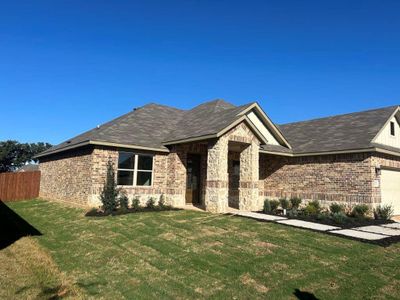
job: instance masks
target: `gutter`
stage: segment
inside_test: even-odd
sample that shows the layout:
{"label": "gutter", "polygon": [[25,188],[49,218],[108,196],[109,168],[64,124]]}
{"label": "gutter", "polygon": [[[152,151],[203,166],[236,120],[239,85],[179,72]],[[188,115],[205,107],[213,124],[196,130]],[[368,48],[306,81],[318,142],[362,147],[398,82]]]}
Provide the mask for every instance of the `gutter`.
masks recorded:
{"label": "gutter", "polygon": [[106,142],[96,141],[92,141],[88,140],[90,141],[85,141],[80,143],[69,146],[64,147],[53,151],[44,153],[40,153],[34,156],[35,159],[38,158],[47,156],[62,152],[73,149],[89,145],[93,145],[106,146],[124,148],[130,149],[145,150],[149,151],[160,152],[169,153],[169,149],[164,149],[148,147],[141,146],[135,145]]}
{"label": "gutter", "polygon": [[330,151],[322,152],[317,152],[295,153],[288,153],[265,150],[260,149],[259,152],[261,153],[275,155],[291,157],[317,156],[324,155],[346,154],[357,153],[376,152],[400,157],[400,150],[399,152],[393,151],[388,150],[377,147],[372,147],[370,148],[359,149],[347,150]]}

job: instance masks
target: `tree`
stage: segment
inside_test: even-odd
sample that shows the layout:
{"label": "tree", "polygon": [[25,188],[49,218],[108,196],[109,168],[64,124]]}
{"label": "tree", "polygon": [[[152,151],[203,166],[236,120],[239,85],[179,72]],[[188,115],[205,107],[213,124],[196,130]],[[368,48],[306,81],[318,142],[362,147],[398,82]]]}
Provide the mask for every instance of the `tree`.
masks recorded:
{"label": "tree", "polygon": [[115,178],[114,164],[113,163],[111,159],[109,159],[107,165],[107,171],[106,180],[104,184],[103,189],[100,195],[100,199],[103,205],[103,208],[106,213],[111,213],[116,209],[117,205],[117,201],[119,193],[119,189],[117,188],[117,184]]}
{"label": "tree", "polygon": [[37,162],[38,160],[34,158],[34,156],[46,150],[52,146],[51,144],[42,142],[36,143],[20,143],[14,140],[8,140],[6,141],[0,141],[0,172],[7,172],[12,171],[22,166],[26,163],[32,161]]}

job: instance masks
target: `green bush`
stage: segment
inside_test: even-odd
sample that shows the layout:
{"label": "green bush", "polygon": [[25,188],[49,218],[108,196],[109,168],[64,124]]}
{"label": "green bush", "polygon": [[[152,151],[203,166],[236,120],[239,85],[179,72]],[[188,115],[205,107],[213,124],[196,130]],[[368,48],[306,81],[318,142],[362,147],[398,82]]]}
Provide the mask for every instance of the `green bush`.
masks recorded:
{"label": "green bush", "polygon": [[356,205],[353,207],[351,215],[358,218],[362,218],[366,216],[369,211],[369,207],[367,205],[363,204],[358,204],[360,205]]}
{"label": "green bush", "polygon": [[106,213],[111,213],[116,209],[117,205],[117,201],[119,193],[115,179],[115,175],[113,162],[112,162],[110,158],[107,164],[107,171],[106,180],[104,184],[103,189],[100,195],[100,199],[103,205],[103,208]]}
{"label": "green bush", "polygon": [[128,210],[129,206],[129,200],[127,196],[126,192],[121,192],[121,194],[119,198],[119,208],[123,210]]}
{"label": "green bush", "polygon": [[279,206],[280,202],[277,200],[271,200],[270,203],[271,208],[271,212],[276,212],[276,211]]}
{"label": "green bush", "polygon": [[332,203],[329,208],[331,213],[334,214],[340,213],[344,213],[344,206],[340,204],[336,203]]}
{"label": "green bush", "polygon": [[321,208],[320,204],[318,200],[314,200],[310,202],[309,202],[306,207],[305,206],[304,213],[307,215],[317,215],[321,212]]}
{"label": "green bush", "polygon": [[297,197],[292,197],[290,200],[291,206],[292,208],[297,210],[299,207],[302,201],[302,199]]}
{"label": "green bush", "polygon": [[392,206],[390,205],[384,205],[382,206],[380,205],[374,209],[374,218],[380,220],[390,220],[393,215],[394,211]]}
{"label": "green bush", "polygon": [[163,193],[160,197],[158,204],[158,205],[160,208],[164,208],[166,207],[166,203],[165,196]]}
{"label": "green bush", "polygon": [[132,206],[131,204],[132,209],[136,211],[140,210],[141,207],[140,203],[140,199],[137,197],[135,197],[132,201]]}
{"label": "green bush", "polygon": [[348,222],[349,218],[345,213],[341,211],[342,212],[337,212],[332,214],[332,219],[335,223],[340,224],[346,224],[344,223]]}
{"label": "green bush", "polygon": [[146,203],[146,208],[150,209],[154,209],[155,207],[155,199],[152,197],[150,197]]}
{"label": "green bush", "polygon": [[269,199],[265,199],[264,201],[263,210],[264,213],[271,213],[272,211],[270,201]]}
{"label": "green bush", "polygon": [[288,200],[286,198],[282,198],[280,199],[279,200],[280,204],[282,208],[283,209],[287,209],[289,208],[289,204],[290,204]]}

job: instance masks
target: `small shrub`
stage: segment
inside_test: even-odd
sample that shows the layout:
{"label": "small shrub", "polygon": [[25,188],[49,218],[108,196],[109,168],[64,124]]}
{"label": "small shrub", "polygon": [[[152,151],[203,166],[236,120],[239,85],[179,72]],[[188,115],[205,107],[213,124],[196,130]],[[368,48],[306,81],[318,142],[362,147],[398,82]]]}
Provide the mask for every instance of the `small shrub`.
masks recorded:
{"label": "small shrub", "polygon": [[129,200],[127,194],[125,192],[121,192],[121,194],[119,198],[119,208],[123,210],[128,210],[129,206]]}
{"label": "small shrub", "polygon": [[369,211],[369,207],[367,205],[363,204],[358,204],[360,205],[356,205],[353,207],[351,215],[358,218],[364,218],[367,214]]}
{"label": "small shrub", "polygon": [[280,199],[279,200],[280,204],[282,208],[283,209],[288,209],[289,207],[289,202],[286,198],[282,198]]}
{"label": "small shrub", "polygon": [[270,201],[269,199],[265,199],[264,201],[263,210],[264,213],[271,213],[272,211]]}
{"label": "small shrub", "polygon": [[290,217],[296,217],[300,214],[299,213],[297,209],[291,209],[287,211],[287,216]]}
{"label": "small shrub", "polygon": [[132,206],[131,204],[132,209],[136,211],[140,210],[141,207],[140,203],[140,199],[137,197],[135,197],[132,201]]}
{"label": "small shrub", "polygon": [[346,224],[344,223],[348,222],[348,216],[343,212],[337,212],[332,214],[332,219],[335,223],[340,224]]}
{"label": "small shrub", "polygon": [[163,209],[164,208],[166,207],[166,203],[165,196],[163,193],[160,197],[158,204],[159,207]]}
{"label": "small shrub", "polygon": [[147,202],[146,204],[146,208],[150,209],[154,209],[155,207],[155,199],[152,197],[150,197]]}
{"label": "small shrub", "polygon": [[374,209],[374,218],[380,220],[390,220],[393,215],[394,211],[392,206],[390,205],[382,205],[384,206],[379,205],[378,207]]}
{"label": "small shrub", "polygon": [[299,207],[302,201],[302,199],[297,197],[292,197],[290,200],[291,206],[292,208],[297,210]]}
{"label": "small shrub", "polygon": [[106,213],[110,213],[114,211],[115,210],[117,206],[117,202],[119,191],[116,184],[114,168],[113,162],[112,162],[110,158],[107,164],[107,171],[106,180],[104,184],[103,189],[100,195],[100,199],[103,205],[103,208]]}
{"label": "small shrub", "polygon": [[277,200],[271,200],[270,203],[271,208],[271,212],[276,212],[276,211],[279,206],[280,202]]}
{"label": "small shrub", "polygon": [[344,213],[344,206],[340,204],[336,203],[332,203],[329,208],[332,214],[343,213]]}
{"label": "small shrub", "polygon": [[319,212],[318,214],[317,212],[316,219],[319,220],[325,220],[329,218],[329,214],[326,212]]}
{"label": "small shrub", "polygon": [[96,208],[92,208],[84,215],[87,216],[97,216],[99,213],[98,209]]}
{"label": "small shrub", "polygon": [[307,215],[318,215],[321,211],[321,209],[320,204],[318,200],[314,200],[310,202],[309,202],[306,207],[305,206],[304,213]]}

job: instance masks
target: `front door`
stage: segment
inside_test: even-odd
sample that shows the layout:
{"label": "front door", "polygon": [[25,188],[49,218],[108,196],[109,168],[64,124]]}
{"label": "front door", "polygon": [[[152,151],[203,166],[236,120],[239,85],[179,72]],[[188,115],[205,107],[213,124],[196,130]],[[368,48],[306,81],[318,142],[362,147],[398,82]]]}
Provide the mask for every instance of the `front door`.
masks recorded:
{"label": "front door", "polygon": [[186,204],[200,204],[200,155],[188,154],[187,159],[187,172],[186,195]]}

